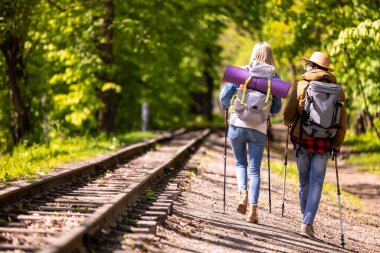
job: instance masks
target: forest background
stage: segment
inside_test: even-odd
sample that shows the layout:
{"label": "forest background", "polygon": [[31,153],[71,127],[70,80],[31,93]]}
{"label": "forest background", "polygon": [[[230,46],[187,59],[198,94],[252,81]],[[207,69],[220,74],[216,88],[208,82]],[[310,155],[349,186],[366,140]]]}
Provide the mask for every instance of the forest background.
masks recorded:
{"label": "forest background", "polygon": [[[279,0],[264,1],[260,0],[167,0],[163,1],[119,0],[0,0],[0,151],[3,155],[0,164],[0,178],[6,181],[25,173],[11,172],[8,168],[29,167],[32,161],[41,161],[32,169],[28,168],[33,174],[56,164],[46,159],[62,156],[62,161],[70,160],[73,155],[83,158],[105,150],[112,150],[130,141],[149,136],[142,134],[125,134],[141,129],[141,103],[149,103],[149,130],[174,129],[184,126],[219,124],[222,120],[217,97],[222,84],[221,78],[226,64],[243,65],[248,63],[252,47],[256,41],[265,40],[273,47],[277,70],[283,79],[295,83],[304,71],[302,56],[310,56],[313,51],[323,51],[331,56],[333,69],[338,81],[345,89],[349,117],[348,121],[350,129],[347,143],[358,146],[357,152],[377,152],[372,159],[378,160],[380,148],[380,22],[380,1],[310,0],[301,1]],[[80,153],[92,149],[83,156],[76,155],[75,149]]]}

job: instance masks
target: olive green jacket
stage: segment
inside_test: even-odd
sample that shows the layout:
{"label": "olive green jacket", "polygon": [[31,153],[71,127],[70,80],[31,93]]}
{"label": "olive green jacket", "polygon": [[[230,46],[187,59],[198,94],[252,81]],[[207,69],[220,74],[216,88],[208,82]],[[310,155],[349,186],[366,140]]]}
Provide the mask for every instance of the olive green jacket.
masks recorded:
{"label": "olive green jacket", "polygon": [[[303,74],[301,78],[302,80],[293,86],[289,99],[284,112],[283,121],[286,126],[289,126],[290,124],[294,124],[297,117],[297,112],[300,114],[303,110],[306,99],[306,90],[308,86],[309,82],[314,80],[323,82],[336,83],[336,78],[332,73],[322,70],[318,69],[314,69]],[[338,130],[336,135],[334,139],[333,147],[340,148],[343,142],[346,133],[347,123],[347,119],[345,101],[345,95],[342,89],[339,95],[340,100],[343,104],[341,112],[340,124],[342,128]],[[299,137],[300,124],[299,119],[296,124],[292,133],[294,137]],[[306,139],[310,139],[313,138],[309,136],[304,132],[302,137]]]}

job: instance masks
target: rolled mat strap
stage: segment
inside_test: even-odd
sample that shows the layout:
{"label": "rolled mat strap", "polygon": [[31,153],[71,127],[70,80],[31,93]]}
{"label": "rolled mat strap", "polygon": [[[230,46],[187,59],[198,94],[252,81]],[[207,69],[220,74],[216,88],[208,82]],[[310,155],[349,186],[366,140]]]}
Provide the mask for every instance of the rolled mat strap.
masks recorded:
{"label": "rolled mat strap", "polygon": [[243,92],[241,99],[237,98],[240,103],[246,106],[247,106],[245,102],[244,104],[246,89],[247,91],[247,86],[250,81],[252,77],[250,76],[249,76],[244,83],[244,87]]}
{"label": "rolled mat strap", "polygon": [[267,104],[271,96],[271,79],[268,79],[268,81],[267,88],[268,86],[267,91],[267,95],[265,101]]}

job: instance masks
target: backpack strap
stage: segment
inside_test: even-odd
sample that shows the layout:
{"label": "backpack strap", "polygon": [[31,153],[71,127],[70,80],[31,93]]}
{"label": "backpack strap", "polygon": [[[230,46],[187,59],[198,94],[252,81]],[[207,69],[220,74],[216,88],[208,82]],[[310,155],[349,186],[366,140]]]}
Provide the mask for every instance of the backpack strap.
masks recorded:
{"label": "backpack strap", "polygon": [[[329,127],[325,127],[313,121],[308,121],[307,124],[304,125],[313,125],[323,129],[341,129],[342,127],[338,124],[334,124]],[[310,135],[313,136],[313,135],[314,134]]]}
{"label": "backpack strap", "polygon": [[299,120],[300,117],[298,112],[296,115],[296,117],[292,124],[291,123],[290,136],[291,136],[293,135],[295,128],[296,125]]}
{"label": "backpack strap", "polygon": [[[295,128],[297,124],[300,119],[300,115],[298,111],[296,114],[296,118],[295,119],[291,125],[289,134],[291,138],[293,136]],[[296,151],[296,157],[298,157],[299,147]],[[295,144],[292,140],[292,142],[294,145],[295,148]]]}
{"label": "backpack strap", "polygon": [[[299,146],[296,152],[296,157],[298,157],[298,153],[303,154],[302,149],[301,151],[303,136],[303,130],[302,123],[305,116],[305,110],[301,110],[303,111],[301,113],[297,112],[297,120],[301,121],[300,122],[299,139],[300,137]],[[304,93],[306,93],[306,100],[308,100],[309,99],[307,95],[307,90],[311,82],[307,81],[308,83],[305,88]],[[296,122],[294,127],[294,129],[296,125],[298,123]],[[312,102],[311,100],[310,102]],[[305,102],[306,104],[306,101]]]}
{"label": "backpack strap", "polygon": [[[299,138],[299,144],[298,148],[296,152],[296,156],[297,158],[299,154],[303,154],[301,147],[302,147],[303,134],[302,119],[300,122]],[[301,114],[300,119],[302,116]]]}
{"label": "backpack strap", "polygon": [[[338,113],[339,107],[340,107],[344,106],[344,102],[341,102],[338,98],[338,100],[335,105],[335,107],[333,113],[333,118],[332,122],[336,122],[336,118]],[[330,144],[330,150],[329,154],[332,155],[333,155],[333,146],[335,138],[330,136],[329,140]],[[334,124],[333,126],[332,124],[330,128],[341,129],[342,129],[342,126],[339,124]]]}

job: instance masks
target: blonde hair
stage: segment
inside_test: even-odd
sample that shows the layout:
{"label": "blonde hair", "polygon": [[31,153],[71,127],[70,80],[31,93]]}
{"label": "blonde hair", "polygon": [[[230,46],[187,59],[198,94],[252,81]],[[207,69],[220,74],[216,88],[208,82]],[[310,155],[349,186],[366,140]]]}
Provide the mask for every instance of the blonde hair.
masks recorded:
{"label": "blonde hair", "polygon": [[264,63],[274,66],[275,66],[275,63],[273,55],[271,46],[267,43],[264,41],[260,41],[255,44],[253,48],[250,61],[250,65],[255,60]]}

